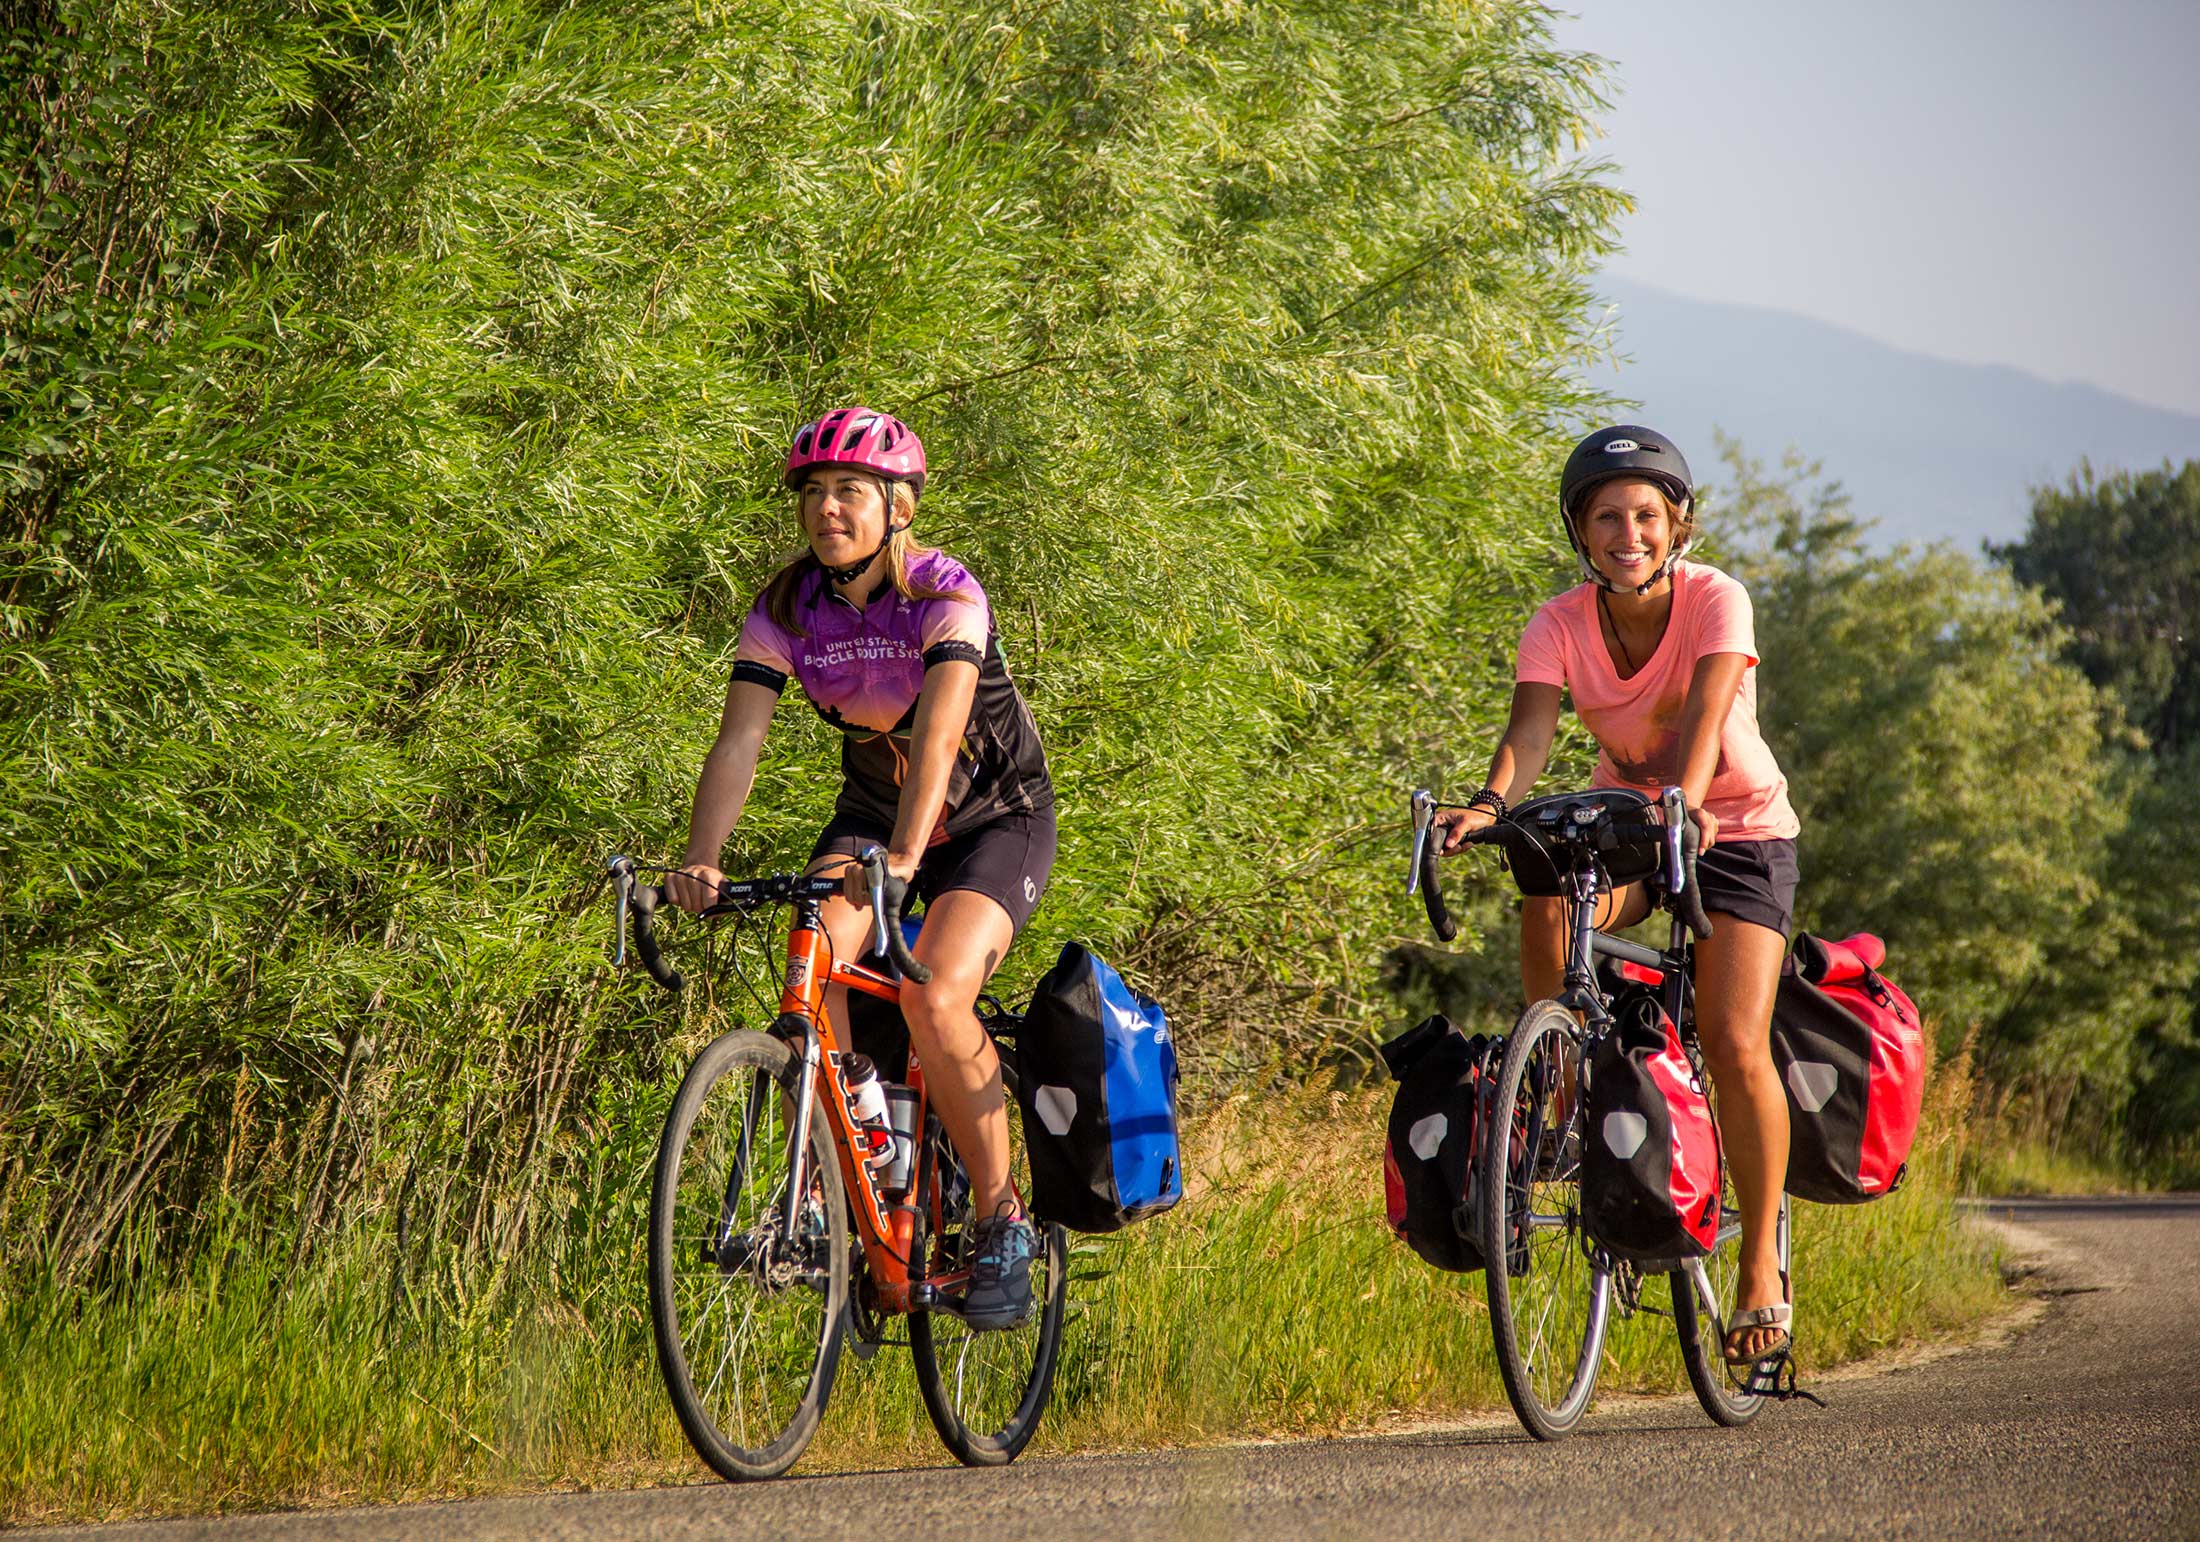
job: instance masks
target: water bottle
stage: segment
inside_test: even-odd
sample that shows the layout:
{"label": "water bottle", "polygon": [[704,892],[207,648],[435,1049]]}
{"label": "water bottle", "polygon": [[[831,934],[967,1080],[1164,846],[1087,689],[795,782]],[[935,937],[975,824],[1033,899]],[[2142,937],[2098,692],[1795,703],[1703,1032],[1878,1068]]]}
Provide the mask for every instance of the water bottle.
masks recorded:
{"label": "water bottle", "polygon": [[877,1173],[878,1186],[885,1195],[897,1199],[906,1195],[913,1185],[917,1149],[919,1114],[918,1094],[911,1087],[887,1082],[885,1089],[888,1122],[893,1140],[891,1160]]}
{"label": "water bottle", "polygon": [[848,1110],[855,1129],[858,1154],[875,1175],[894,1158],[894,1142],[887,1118],[888,1106],[885,1087],[871,1058],[860,1053],[847,1053],[840,1058],[840,1067],[846,1090]]}

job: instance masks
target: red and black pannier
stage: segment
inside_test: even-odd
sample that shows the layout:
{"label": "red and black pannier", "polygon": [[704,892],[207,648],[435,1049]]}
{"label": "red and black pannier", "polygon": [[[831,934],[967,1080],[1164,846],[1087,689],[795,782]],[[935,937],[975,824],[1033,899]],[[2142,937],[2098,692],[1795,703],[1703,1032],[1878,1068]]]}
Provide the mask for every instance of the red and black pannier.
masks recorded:
{"label": "red and black pannier", "polygon": [[1423,1260],[1448,1271],[1470,1272],[1484,1267],[1476,1237],[1473,1186],[1481,1129],[1503,1046],[1502,1039],[1463,1036],[1444,1016],[1436,1014],[1382,1046],[1381,1053],[1398,1085],[1387,1123],[1384,1162],[1386,1215],[1392,1228]]}
{"label": "red and black pannier", "polygon": [[1588,1233],[1615,1256],[1640,1263],[1669,1263],[1705,1256],[1715,1244],[1720,1216],[1720,1150],[1704,1081],[1655,993],[1638,986],[1623,990],[1612,1002],[1614,1025],[1592,1053],[1581,1170],[1582,1217]]}
{"label": "red and black pannier", "polygon": [[1802,932],[1782,970],[1773,1017],[1771,1048],[1790,1105],[1791,1135],[1786,1191],[1796,1197],[1829,1204],[1855,1204],[1882,1196],[1899,1186],[1919,1122],[1926,1060],[1919,1013],[1910,998],[1876,972],[1886,955],[1881,939],[1866,933],[1833,943]]}

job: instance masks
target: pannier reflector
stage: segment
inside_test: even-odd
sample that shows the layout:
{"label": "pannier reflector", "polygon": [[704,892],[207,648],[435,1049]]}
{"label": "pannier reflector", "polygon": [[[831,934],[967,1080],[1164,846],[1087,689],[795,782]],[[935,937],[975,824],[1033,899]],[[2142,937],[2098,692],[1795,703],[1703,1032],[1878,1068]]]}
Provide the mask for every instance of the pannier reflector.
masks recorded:
{"label": "pannier reflector", "polygon": [[1603,1123],[1602,1131],[1605,1144],[1622,1161],[1632,1156],[1642,1145],[1647,1135],[1648,1125],[1646,1118],[1638,1113],[1627,1111],[1615,1111],[1607,1115]]}
{"label": "pannier reflector", "polygon": [[1074,1091],[1066,1086],[1045,1085],[1038,1088],[1034,1096],[1034,1106],[1047,1130],[1057,1137],[1065,1136],[1073,1123],[1077,1108],[1077,1099]]}
{"label": "pannier reflector", "polygon": [[1822,1110],[1831,1099],[1838,1086],[1837,1068],[1825,1062],[1795,1061],[1788,1067],[1787,1082],[1798,1104],[1805,1112],[1816,1113]]}
{"label": "pannier reflector", "polygon": [[1443,1112],[1437,1112],[1426,1116],[1412,1125],[1409,1131],[1408,1143],[1415,1156],[1424,1161],[1433,1160],[1448,1132],[1448,1118]]}

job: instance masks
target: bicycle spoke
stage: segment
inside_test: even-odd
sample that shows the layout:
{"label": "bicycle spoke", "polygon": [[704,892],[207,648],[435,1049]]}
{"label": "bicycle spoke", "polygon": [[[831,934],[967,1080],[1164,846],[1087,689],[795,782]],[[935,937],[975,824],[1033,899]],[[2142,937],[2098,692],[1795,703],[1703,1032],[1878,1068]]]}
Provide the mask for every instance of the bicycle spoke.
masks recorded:
{"label": "bicycle spoke", "polygon": [[[926,1410],[949,1449],[964,1463],[989,1466],[1012,1460],[1034,1433],[1050,1387],[1061,1332],[1066,1274],[1063,1237],[1059,1227],[1040,1225],[1038,1250],[1031,1261],[1032,1315],[1013,1328],[980,1332],[946,1312],[919,1313],[911,1321],[911,1340]],[[934,1253],[934,1278],[965,1275],[970,1265],[972,1213],[967,1193],[954,1214],[947,1215],[938,1230],[951,1245]],[[1021,1192],[1029,1192],[1016,1104],[1009,1104],[1014,1163],[1012,1177]],[[944,1144],[937,1148],[941,1162],[953,1160]]]}

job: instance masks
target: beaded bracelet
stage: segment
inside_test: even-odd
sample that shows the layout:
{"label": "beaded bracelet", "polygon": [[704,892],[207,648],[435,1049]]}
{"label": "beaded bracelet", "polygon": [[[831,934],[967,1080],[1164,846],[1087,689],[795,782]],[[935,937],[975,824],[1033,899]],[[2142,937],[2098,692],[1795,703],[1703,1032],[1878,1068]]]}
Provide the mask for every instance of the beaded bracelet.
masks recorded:
{"label": "beaded bracelet", "polygon": [[1504,798],[1492,788],[1485,786],[1471,796],[1466,805],[1469,809],[1486,808],[1491,809],[1496,819],[1502,820],[1508,815],[1508,806]]}

